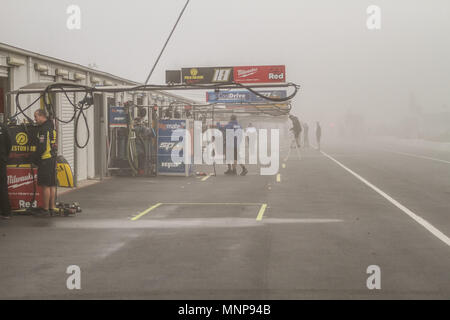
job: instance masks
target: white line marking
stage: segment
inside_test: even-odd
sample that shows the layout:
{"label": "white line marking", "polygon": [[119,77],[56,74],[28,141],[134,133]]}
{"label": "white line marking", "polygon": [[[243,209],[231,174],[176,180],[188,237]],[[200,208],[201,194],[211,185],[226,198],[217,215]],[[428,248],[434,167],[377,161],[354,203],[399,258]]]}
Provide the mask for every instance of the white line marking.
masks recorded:
{"label": "white line marking", "polygon": [[450,239],[443,233],[421,217],[417,215],[403,205],[375,186],[362,177],[345,166],[324,152],[322,150],[321,153],[330,159],[350,173],[382,196],[397,207],[430,232],[436,237],[442,241],[450,247]]}
{"label": "white line marking", "polygon": [[450,164],[450,161],[442,160],[443,159],[430,158],[432,157],[423,156],[407,153],[395,151],[388,150],[386,149],[381,149],[388,152],[389,152],[398,154],[412,157],[424,159],[436,161],[444,163]]}

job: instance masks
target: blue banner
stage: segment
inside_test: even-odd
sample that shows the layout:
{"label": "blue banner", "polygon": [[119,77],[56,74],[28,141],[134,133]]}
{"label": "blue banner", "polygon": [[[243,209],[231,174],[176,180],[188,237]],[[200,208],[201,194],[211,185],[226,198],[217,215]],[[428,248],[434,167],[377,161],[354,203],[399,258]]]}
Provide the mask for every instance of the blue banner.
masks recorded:
{"label": "blue banner", "polygon": [[109,109],[109,127],[113,128],[116,127],[127,127],[128,117],[127,113],[125,111],[124,107],[118,106],[110,106]]}
{"label": "blue banner", "polygon": [[[217,93],[213,91],[211,92],[207,92],[206,101],[210,103],[270,103],[271,101],[265,99],[251,92],[247,91],[224,91]],[[258,93],[271,98],[286,98],[287,94],[286,90],[266,90],[264,91],[258,91]]]}
{"label": "blue banner", "polygon": [[[157,169],[159,174],[165,174],[186,175],[187,169],[189,173],[191,169],[190,167],[186,168],[186,164],[183,162],[178,162],[176,163],[172,161],[172,152],[176,152],[179,157],[184,157],[184,148],[191,148],[191,146],[186,146],[184,142],[174,141],[172,141],[172,135],[175,130],[180,129],[186,129],[186,120],[160,120],[158,130],[158,140],[157,163]],[[185,132],[180,138],[181,141],[185,141]]]}

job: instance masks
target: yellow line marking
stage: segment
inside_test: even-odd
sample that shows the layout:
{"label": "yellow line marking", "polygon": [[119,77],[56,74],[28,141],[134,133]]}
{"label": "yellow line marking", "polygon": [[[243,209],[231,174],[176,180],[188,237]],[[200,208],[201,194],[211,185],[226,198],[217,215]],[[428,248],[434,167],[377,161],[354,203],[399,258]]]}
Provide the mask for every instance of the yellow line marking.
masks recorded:
{"label": "yellow line marking", "polygon": [[262,204],[262,205],[259,211],[258,215],[256,219],[257,221],[261,221],[263,217],[265,211],[267,207],[267,204]]}
{"label": "yellow line marking", "polygon": [[162,203],[158,203],[144,211],[131,219],[132,221],[136,221],[137,220],[151,211],[157,208],[162,205]]}
{"label": "yellow line marking", "polygon": [[279,174],[281,173],[277,174],[276,180],[277,182],[281,182],[281,174]]}
{"label": "yellow line marking", "polygon": [[232,205],[249,206],[259,206],[262,204],[260,203],[163,203],[161,204],[168,205]]}
{"label": "yellow line marking", "polygon": [[205,181],[210,177],[211,177],[212,174],[210,174],[206,176],[201,179],[201,181]]}
{"label": "yellow line marking", "polygon": [[131,219],[133,221],[135,221],[139,219],[146,214],[162,205],[228,205],[247,206],[261,206],[258,215],[256,219],[257,221],[261,221],[263,217],[265,211],[267,207],[267,204],[255,203],[158,203],[147,209]]}
{"label": "yellow line marking", "polygon": [[283,170],[285,167],[286,169],[286,164],[284,162],[282,165]]}

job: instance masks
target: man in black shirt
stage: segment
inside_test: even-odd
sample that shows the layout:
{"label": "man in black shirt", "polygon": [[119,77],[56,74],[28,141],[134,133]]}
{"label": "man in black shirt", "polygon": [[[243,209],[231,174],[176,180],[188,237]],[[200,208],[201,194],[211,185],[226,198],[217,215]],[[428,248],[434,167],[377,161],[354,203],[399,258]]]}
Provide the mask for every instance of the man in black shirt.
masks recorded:
{"label": "man in black shirt", "polygon": [[43,206],[38,214],[45,215],[49,215],[49,210],[53,211],[55,207],[56,187],[56,166],[57,146],[56,133],[53,122],[48,117],[44,109],[39,109],[34,113],[35,121],[39,125],[38,134],[38,140],[37,149],[34,155],[33,163],[37,164],[39,168],[38,171],[38,185],[42,187],[43,197]]}
{"label": "man in black shirt", "polygon": [[290,120],[291,119],[293,126],[290,130],[293,131],[295,137],[295,141],[298,147],[300,148],[300,134],[302,130],[302,128],[299,120],[296,116],[290,115],[289,116]]}
{"label": "man in black shirt", "polygon": [[321,148],[321,142],[322,130],[319,122],[317,122],[316,125],[316,139],[319,152]]}
{"label": "man in black shirt", "polygon": [[305,121],[303,124],[303,137],[304,137],[303,141],[303,145],[305,148],[309,148],[309,127],[307,123]]}
{"label": "man in black shirt", "polygon": [[138,157],[138,161],[139,173],[141,175],[148,173],[146,169],[149,167],[148,162],[149,157],[150,159],[151,139],[155,137],[152,130],[144,125],[142,118],[136,118],[134,122],[134,130],[136,134],[136,152]]}
{"label": "man in black shirt", "polygon": [[11,145],[10,136],[6,127],[0,122],[0,209],[2,218],[9,219],[11,214],[11,211],[8,194],[7,173],[6,167],[8,159],[11,149]]}

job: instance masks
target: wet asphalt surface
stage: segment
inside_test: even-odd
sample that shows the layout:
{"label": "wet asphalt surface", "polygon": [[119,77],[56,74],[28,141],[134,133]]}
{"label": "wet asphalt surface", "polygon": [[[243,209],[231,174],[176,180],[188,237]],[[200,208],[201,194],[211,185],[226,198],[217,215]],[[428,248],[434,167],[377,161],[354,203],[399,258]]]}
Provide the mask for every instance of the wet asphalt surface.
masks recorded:
{"label": "wet asphalt surface", "polygon": [[[260,176],[257,166],[250,166],[248,176],[223,176],[224,166],[217,166],[217,177],[166,177],[144,178],[116,177],[62,195],[60,201],[79,201],[84,211],[75,217],[34,218],[29,216],[15,216],[9,221],[0,221],[0,299],[330,299],[450,299],[450,247],[419,223],[315,148],[301,149],[301,161],[293,151],[288,160],[283,162],[286,150],[281,153],[279,176]],[[324,144],[323,151],[371,183],[446,235],[450,237],[450,152],[408,147],[341,142]],[[68,290],[66,268],[75,264],[81,268],[81,290]],[[381,290],[369,290],[366,284],[369,265],[378,265],[381,271]],[[213,168],[204,166],[196,169],[211,173]],[[134,220],[132,219],[155,205],[154,209]]]}

